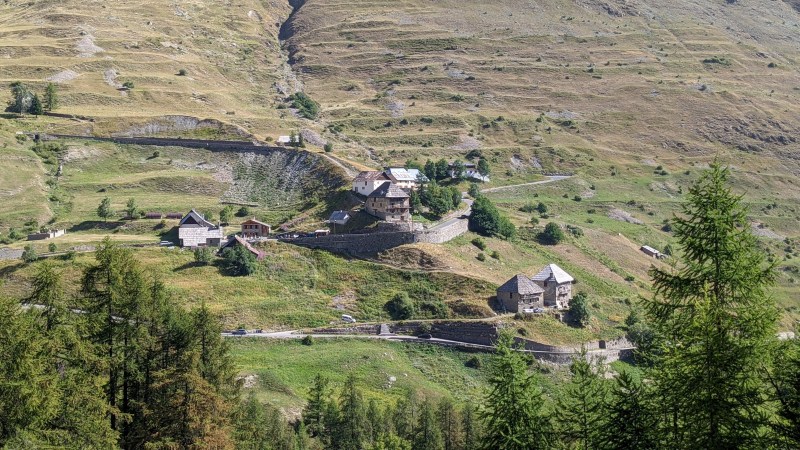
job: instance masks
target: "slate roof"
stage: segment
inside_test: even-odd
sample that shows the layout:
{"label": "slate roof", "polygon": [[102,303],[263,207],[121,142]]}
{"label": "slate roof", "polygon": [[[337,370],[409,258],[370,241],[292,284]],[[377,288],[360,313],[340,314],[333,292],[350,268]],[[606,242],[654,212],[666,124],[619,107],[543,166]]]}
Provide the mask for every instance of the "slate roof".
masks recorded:
{"label": "slate roof", "polygon": [[195,226],[202,227],[215,228],[216,226],[209,221],[205,220],[203,216],[193,209],[183,217],[179,223],[179,227],[186,225],[187,226]]}
{"label": "slate roof", "polygon": [[333,222],[342,221],[349,219],[349,212],[347,211],[334,211],[329,218],[329,221]]}
{"label": "slate roof", "polygon": [[531,278],[534,281],[546,281],[553,280],[560,284],[562,283],[575,282],[574,278],[565,271],[555,264],[548,264],[538,273]]}
{"label": "slate roof", "polygon": [[518,293],[523,295],[538,294],[544,292],[544,290],[530,279],[523,275],[519,274],[509,280],[497,289],[497,292],[507,292]]}
{"label": "slate roof", "polygon": [[256,218],[250,219],[249,219],[241,223],[244,224],[255,224],[260,225],[266,227],[271,227],[270,225],[255,219]]}
{"label": "slate roof", "polygon": [[406,169],[409,174],[414,177],[414,179],[419,181],[422,182],[427,182],[429,181],[427,177],[418,169]]}
{"label": "slate roof", "polygon": [[235,234],[231,239],[226,242],[222,247],[222,249],[228,248],[237,245],[241,245],[248,250],[248,251],[256,256],[257,260],[263,260],[265,256],[265,252],[259,250],[255,248],[248,242],[239,236]]}
{"label": "slate roof", "polygon": [[354,181],[360,181],[381,180],[389,180],[389,178],[384,172],[376,171],[362,171],[355,177]]}
{"label": "slate roof", "polygon": [[370,194],[369,193],[368,198],[409,198],[409,195],[401,188],[390,182],[381,185]]}

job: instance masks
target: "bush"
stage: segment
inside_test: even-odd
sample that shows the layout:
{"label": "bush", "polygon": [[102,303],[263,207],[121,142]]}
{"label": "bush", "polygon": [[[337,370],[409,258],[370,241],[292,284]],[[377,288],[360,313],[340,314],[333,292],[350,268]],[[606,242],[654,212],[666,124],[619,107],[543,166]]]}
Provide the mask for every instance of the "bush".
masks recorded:
{"label": "bush", "polygon": [[570,302],[569,314],[572,321],[581,327],[588,325],[590,318],[590,312],[588,308],[588,302],[587,295],[583,292],[579,292]]}
{"label": "bush", "polygon": [[535,226],[539,224],[539,218],[535,217],[531,217],[530,221],[531,225]]}
{"label": "bush", "polygon": [[397,294],[385,304],[385,309],[393,320],[404,320],[411,319],[415,314],[415,307],[413,302],[405,291]]}
{"label": "bush", "polygon": [[418,329],[418,334],[430,334],[432,331],[432,326],[430,323],[424,322],[426,323],[421,323]]}
{"label": "bush", "polygon": [[135,86],[133,82],[131,81],[126,81],[122,84],[123,88],[124,88],[129,90],[134,88]]}
{"label": "bush", "polygon": [[483,254],[482,252],[478,254],[476,258],[477,258],[477,260],[484,262],[486,258],[484,252]]}
{"label": "bush", "polygon": [[537,210],[536,206],[531,202],[527,203],[518,209],[522,212],[531,213]]}
{"label": "bush", "polygon": [[185,69],[180,69],[178,72],[178,76],[186,76],[188,73],[189,72]]}
{"label": "bush", "polygon": [[539,242],[545,245],[556,245],[560,243],[565,239],[565,235],[559,226],[553,222],[549,222],[545,227],[543,232],[539,233],[538,238]]}
{"label": "bush", "polygon": [[498,260],[500,259],[500,257],[499,253],[495,250],[496,251],[492,251],[491,255],[490,253],[491,258]]}
{"label": "bush", "polygon": [[629,275],[625,277],[625,281],[629,282],[633,282],[635,281],[635,277],[633,275]]}
{"label": "bush", "polygon": [[544,203],[540,202],[539,202],[536,208],[536,209],[540,214],[541,215],[547,214],[548,210],[547,206]]}
{"label": "bush", "polygon": [[239,245],[234,247],[225,249],[223,253],[224,265],[224,269],[230,274],[234,276],[248,276],[256,272],[258,267],[256,257],[243,246]]}
{"label": "bush", "polygon": [[296,108],[301,115],[306,118],[311,120],[316,119],[319,113],[320,105],[309,97],[308,95],[302,92],[299,92],[289,97],[292,102],[292,107]]}
{"label": "bush", "polygon": [[479,186],[475,183],[470,183],[470,185],[468,191],[468,195],[474,199],[478,198],[481,195],[480,192]]}
{"label": "bush", "polygon": [[51,253],[53,253],[57,251],[57,244],[55,243],[50,243],[48,246],[48,251]]}
{"label": "bush", "polygon": [[199,264],[206,265],[210,264],[212,260],[213,256],[212,250],[208,247],[199,247],[194,249],[193,253],[195,262]]}
{"label": "bush", "polygon": [[239,208],[239,209],[236,213],[237,218],[238,217],[249,217],[251,214],[249,208],[245,206],[243,206]]}
{"label": "bush", "polygon": [[323,148],[326,153],[329,153],[333,151],[333,144],[331,143],[326,143]]}
{"label": "bush", "polygon": [[472,356],[465,362],[465,366],[470,368],[479,369],[482,367],[482,360],[477,356]]}
{"label": "bush", "polygon": [[38,259],[38,255],[36,251],[34,246],[30,244],[25,246],[21,258],[24,262],[29,263],[36,261]]}
{"label": "bush", "polygon": [[578,237],[582,237],[584,234],[583,230],[579,227],[571,225],[567,225],[568,230],[573,236]]}
{"label": "bush", "polygon": [[573,200],[577,202],[581,202],[582,201],[582,197],[579,195],[575,195],[573,198]]}
{"label": "bush", "polygon": [[152,157],[154,159],[160,157],[160,151],[157,150],[153,152]]}
{"label": "bush", "polygon": [[471,242],[474,246],[481,250],[485,250],[486,249],[486,245],[485,241],[482,238],[478,237],[474,238]]}
{"label": "bush", "polygon": [[309,335],[307,335],[301,339],[301,344],[303,345],[310,346],[314,344],[314,340],[313,336]]}

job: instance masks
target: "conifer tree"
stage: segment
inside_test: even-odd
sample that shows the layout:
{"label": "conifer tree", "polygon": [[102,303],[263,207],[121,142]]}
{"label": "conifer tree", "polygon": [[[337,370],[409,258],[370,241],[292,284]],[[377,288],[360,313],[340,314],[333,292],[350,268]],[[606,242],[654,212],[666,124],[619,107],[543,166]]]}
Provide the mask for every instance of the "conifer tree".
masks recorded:
{"label": "conifer tree", "polygon": [[498,341],[496,351],[497,357],[490,371],[489,382],[490,389],[485,400],[485,409],[482,414],[485,424],[485,431],[480,448],[487,450],[501,449],[510,450],[533,450],[550,448],[551,429],[549,419],[544,410],[544,401],[535,375],[529,373],[527,357],[513,348],[513,341],[511,335],[503,334]]}
{"label": "conifer tree", "polygon": [[48,83],[45,90],[44,99],[44,109],[48,111],[53,111],[58,108],[59,104],[59,100],[55,83]]}
{"label": "conifer tree", "polygon": [[41,101],[37,94],[33,94],[32,101],[31,99],[30,113],[34,115],[41,115],[44,113],[44,109]]}
{"label": "conifer tree", "polygon": [[767,265],[748,224],[746,208],[742,204],[741,197],[733,194],[727,184],[730,172],[715,163],[690,189],[681,215],[672,221],[681,256],[677,269],[669,270],[653,268],[650,272],[654,282],[655,299],[645,302],[650,321],[658,333],[664,337],[663,351],[650,375],[654,381],[658,404],[661,408],[664,440],[672,449],[696,449],[763,448],[762,436],[766,422],[762,375],[767,343],[774,337],[777,310],[765,290],[773,281],[773,268]]}
{"label": "conifer tree", "polygon": [[362,394],[356,384],[355,376],[351,375],[347,378],[339,399],[340,419],[338,425],[340,436],[337,448],[344,450],[357,450],[361,448],[361,444],[364,438],[364,433],[365,411]]}
{"label": "conifer tree", "polygon": [[302,420],[307,429],[310,436],[314,437],[319,436],[323,433],[325,420],[324,414],[330,393],[328,388],[329,380],[319,373],[315,377],[312,386],[309,391],[307,402],[302,414]]}
{"label": "conifer tree", "polygon": [[460,412],[449,398],[444,398],[439,403],[437,411],[439,426],[442,432],[444,450],[458,450],[463,448],[463,424]]}
{"label": "conifer tree", "polygon": [[782,448],[800,448],[800,342],[795,338],[780,344],[775,350],[775,359],[774,370],[770,377],[770,383],[773,389],[773,394],[777,401],[777,413],[774,419],[773,427],[777,435],[777,440]]}
{"label": "conifer tree", "polygon": [[463,446],[463,450],[476,450],[480,448],[481,434],[481,430],[480,423],[476,409],[472,404],[465,404],[462,410]]}
{"label": "conifer tree", "polygon": [[652,407],[649,403],[647,393],[641,381],[637,380],[627,371],[622,371],[617,377],[611,391],[606,410],[607,417],[603,424],[603,430],[600,448],[608,450],[632,450],[657,448],[655,433],[657,428],[655,418],[652,412]]}
{"label": "conifer tree", "polygon": [[393,416],[393,422],[396,434],[400,437],[408,441],[412,441],[414,437],[414,431],[416,428],[419,417],[419,401],[417,393],[409,389],[404,396],[397,403]]}
{"label": "conifer tree", "polygon": [[562,441],[575,444],[581,449],[590,450],[599,448],[600,434],[603,428],[604,406],[607,391],[603,376],[604,370],[602,361],[590,361],[585,348],[573,360],[570,366],[571,379],[562,389],[561,396],[558,401],[557,416]]}
{"label": "conifer tree", "polygon": [[438,423],[434,406],[429,399],[425,399],[420,406],[420,414],[414,434],[413,447],[416,450],[443,450],[444,446],[441,431]]}

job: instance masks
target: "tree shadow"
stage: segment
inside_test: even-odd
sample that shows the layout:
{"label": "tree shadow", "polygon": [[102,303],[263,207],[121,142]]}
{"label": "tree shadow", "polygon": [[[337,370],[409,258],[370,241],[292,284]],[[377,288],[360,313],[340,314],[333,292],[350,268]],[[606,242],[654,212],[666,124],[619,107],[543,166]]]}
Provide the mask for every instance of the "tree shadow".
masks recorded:
{"label": "tree shadow", "polygon": [[18,262],[17,264],[11,265],[4,267],[0,268],[0,278],[4,278],[9,276],[19,270],[23,268],[26,264],[23,262]]}
{"label": "tree shadow", "polygon": [[109,231],[114,230],[126,224],[122,221],[85,221],[78,224],[74,225],[67,230],[70,232],[74,232],[96,230],[104,230]]}

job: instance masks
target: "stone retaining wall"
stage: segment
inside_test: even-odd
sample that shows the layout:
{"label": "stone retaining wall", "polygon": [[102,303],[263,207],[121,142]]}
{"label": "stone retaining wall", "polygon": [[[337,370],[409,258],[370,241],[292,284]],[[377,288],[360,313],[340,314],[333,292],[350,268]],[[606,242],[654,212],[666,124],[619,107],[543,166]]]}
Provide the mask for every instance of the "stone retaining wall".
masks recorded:
{"label": "stone retaining wall", "polygon": [[435,244],[439,244],[447,242],[468,231],[468,220],[465,218],[460,218],[454,222],[445,226],[423,231],[417,234],[417,242],[422,242]]}
{"label": "stone retaining wall", "polygon": [[390,232],[386,233],[346,234],[315,237],[299,238],[283,241],[305,247],[316,249],[321,249],[337,253],[341,253],[351,255],[369,255],[374,254],[399,246],[416,242],[414,233],[408,232]]}

